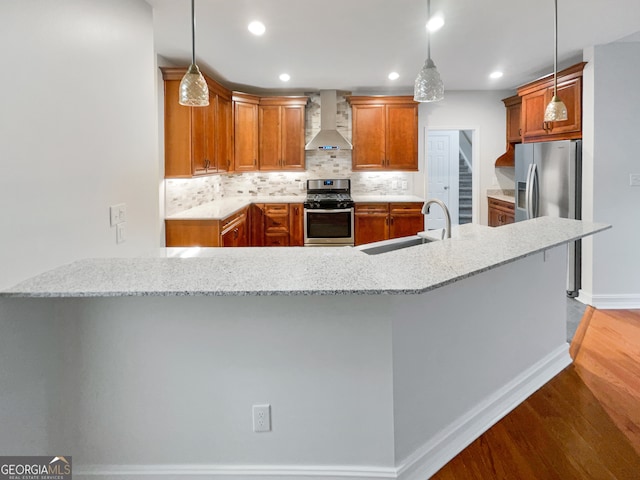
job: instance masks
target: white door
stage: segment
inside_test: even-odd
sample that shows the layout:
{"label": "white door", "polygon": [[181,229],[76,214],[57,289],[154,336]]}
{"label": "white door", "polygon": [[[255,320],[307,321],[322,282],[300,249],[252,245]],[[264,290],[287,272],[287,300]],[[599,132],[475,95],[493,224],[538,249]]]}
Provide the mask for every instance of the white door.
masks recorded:
{"label": "white door", "polygon": [[[458,224],[458,186],[459,164],[459,131],[427,131],[426,137],[427,190],[426,199],[438,198],[446,204],[450,213],[452,225]],[[439,206],[433,204],[427,217],[427,229],[430,230],[445,227],[444,214]]]}

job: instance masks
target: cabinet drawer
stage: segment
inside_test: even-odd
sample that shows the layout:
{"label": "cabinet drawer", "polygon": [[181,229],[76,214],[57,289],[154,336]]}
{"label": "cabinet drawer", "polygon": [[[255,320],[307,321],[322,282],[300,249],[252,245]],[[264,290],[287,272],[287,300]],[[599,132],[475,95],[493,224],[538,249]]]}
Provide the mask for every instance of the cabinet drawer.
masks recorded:
{"label": "cabinet drawer", "polygon": [[288,232],[282,232],[276,233],[267,232],[265,235],[265,246],[289,246],[289,236]]}
{"label": "cabinet drawer", "polygon": [[514,203],[504,201],[492,198],[489,198],[489,208],[493,208],[499,210],[500,210],[513,215],[515,211]]}
{"label": "cabinet drawer", "polygon": [[245,208],[234,214],[227,217],[221,221],[221,230],[224,231],[234,224],[245,219],[247,209]]}
{"label": "cabinet drawer", "polygon": [[355,214],[384,214],[386,215],[389,211],[389,204],[385,203],[379,204],[355,204]]}
{"label": "cabinet drawer", "polygon": [[265,214],[270,215],[288,215],[289,208],[289,204],[265,204],[264,206]]}
{"label": "cabinet drawer", "polygon": [[411,215],[422,214],[423,203],[415,202],[408,203],[390,203],[390,213],[393,215]]}

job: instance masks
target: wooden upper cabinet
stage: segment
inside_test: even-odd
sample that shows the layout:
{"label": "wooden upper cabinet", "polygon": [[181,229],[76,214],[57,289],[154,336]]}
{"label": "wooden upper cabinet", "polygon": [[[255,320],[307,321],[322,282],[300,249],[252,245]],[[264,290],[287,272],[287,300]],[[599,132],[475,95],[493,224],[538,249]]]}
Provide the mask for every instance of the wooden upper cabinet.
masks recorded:
{"label": "wooden upper cabinet", "polygon": [[259,166],[260,170],[279,170],[281,166],[281,141],[282,137],[280,124],[281,118],[281,107],[277,106],[259,106]]}
{"label": "wooden upper cabinet", "polygon": [[516,95],[502,100],[505,105],[506,113],[506,152],[496,159],[495,164],[496,167],[514,167],[515,163],[515,144],[521,143],[522,139],[521,117],[522,107],[522,98]]}
{"label": "wooden upper cabinet", "polygon": [[353,149],[352,153],[353,163],[353,170],[374,169],[384,169],[386,157],[385,142],[385,107],[382,105],[353,105],[352,110]]}
{"label": "wooden upper cabinet", "polygon": [[387,128],[386,135],[386,147],[387,169],[394,170],[418,170],[418,106],[416,102],[408,105],[388,105],[386,109],[386,124]]}
{"label": "wooden upper cabinet", "polygon": [[186,70],[185,68],[161,67],[164,81],[165,157],[165,178],[184,178],[215,173],[228,170],[232,158],[231,143],[231,115],[230,92],[219,84],[206,77],[210,92],[210,104],[206,107],[185,107],[178,103],[180,82]]}
{"label": "wooden upper cabinet", "polygon": [[304,138],[305,132],[305,107],[308,101],[308,97],[262,97],[259,104],[258,128],[259,144],[259,170],[304,170],[305,166]]}
{"label": "wooden upper cabinet", "polygon": [[216,111],[215,132],[213,132],[215,136],[216,150],[215,148],[216,167],[219,172],[226,172],[231,170],[232,166],[233,151],[232,132],[232,105],[230,96],[222,95],[217,95]]}
{"label": "wooden upper cabinet", "polygon": [[516,95],[503,100],[506,110],[506,138],[507,144],[512,143],[520,143],[522,139],[521,117],[522,105],[522,98]]}
{"label": "wooden upper cabinet", "polygon": [[238,172],[247,171],[253,171],[258,169],[258,157],[259,153],[258,140],[258,109],[259,97],[234,92],[233,97],[234,126],[233,135],[234,160],[233,170]]}
{"label": "wooden upper cabinet", "polygon": [[352,108],[353,154],[353,170],[418,170],[418,103],[408,96],[382,96],[378,97],[356,96],[347,96]]}
{"label": "wooden upper cabinet", "polygon": [[578,139],[582,137],[582,76],[585,63],[583,62],[558,72],[558,97],[565,103],[568,113],[568,120],[559,122],[544,122],[544,114],[546,107],[553,97],[554,87],[553,75],[549,75],[529,84],[518,88],[518,95],[522,97],[522,110],[521,114],[522,130],[522,138],[524,142],[532,142],[552,140]]}

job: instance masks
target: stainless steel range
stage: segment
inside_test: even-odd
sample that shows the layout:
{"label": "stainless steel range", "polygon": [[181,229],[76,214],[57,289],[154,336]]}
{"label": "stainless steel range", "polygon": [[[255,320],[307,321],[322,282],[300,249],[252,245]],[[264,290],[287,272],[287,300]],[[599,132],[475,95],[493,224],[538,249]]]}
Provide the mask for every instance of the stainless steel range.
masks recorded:
{"label": "stainless steel range", "polygon": [[307,181],[307,197],[304,203],[304,246],[354,246],[354,202],[350,194],[350,179],[316,179]]}

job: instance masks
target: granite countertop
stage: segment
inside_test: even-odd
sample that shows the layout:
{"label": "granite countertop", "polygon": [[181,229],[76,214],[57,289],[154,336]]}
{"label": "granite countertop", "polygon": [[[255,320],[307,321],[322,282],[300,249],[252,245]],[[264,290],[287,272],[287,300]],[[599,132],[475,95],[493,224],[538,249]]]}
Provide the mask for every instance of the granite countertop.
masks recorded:
{"label": "granite countertop", "polygon": [[487,197],[492,198],[506,202],[513,203],[515,203],[515,197],[510,195],[500,194],[488,194]]}
{"label": "granite countertop", "polygon": [[1,292],[0,297],[98,297],[121,296],[312,295],[384,294],[417,294],[429,291],[524,257],[606,229],[608,225],[558,218],[542,217],[495,228],[471,224],[456,227],[450,239],[415,246],[378,255],[368,255],[352,247],[328,248],[281,247],[159,249],[146,258],[85,259],[49,271]]}
{"label": "granite countertop", "polygon": [[[181,212],[167,216],[166,219],[171,220],[222,220],[253,203],[304,203],[307,194],[303,194],[298,196],[294,195],[286,196],[265,196],[243,197],[231,197],[218,200],[185,210]],[[411,195],[402,196],[398,195],[352,195],[356,202],[424,202],[423,198],[417,196]]]}

